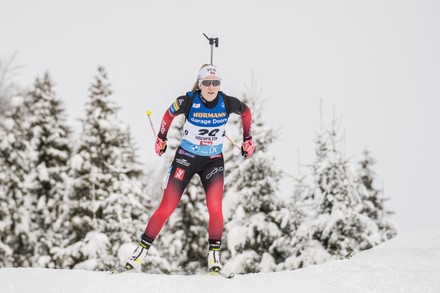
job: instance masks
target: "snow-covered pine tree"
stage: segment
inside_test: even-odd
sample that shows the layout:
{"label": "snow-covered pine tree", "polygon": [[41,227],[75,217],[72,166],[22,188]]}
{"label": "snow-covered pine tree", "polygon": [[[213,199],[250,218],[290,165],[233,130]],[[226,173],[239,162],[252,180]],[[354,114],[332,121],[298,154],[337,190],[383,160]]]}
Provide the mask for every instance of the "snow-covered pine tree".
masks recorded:
{"label": "snow-covered pine tree", "polygon": [[358,176],[358,190],[363,204],[359,207],[361,213],[374,220],[378,227],[380,242],[386,241],[396,236],[397,234],[397,229],[395,224],[391,219],[392,212],[391,212],[386,205],[386,198],[382,195],[383,191],[377,188],[376,183],[376,173],[372,170],[376,162],[368,150],[364,150],[362,159],[359,163],[359,167],[357,172]]}
{"label": "snow-covered pine tree", "polygon": [[120,263],[117,254],[122,243],[132,242],[145,223],[139,217],[148,209],[147,202],[143,195],[143,186],[140,182],[141,169],[134,153],[133,143],[127,129],[118,119],[118,107],[109,99],[112,93],[106,71],[103,67],[99,67],[98,72],[90,87],[90,99],[86,106],[86,116],[83,121],[83,127],[71,161],[71,169],[72,185],[69,197],[69,213],[63,224],[66,230],[67,240],[57,254],[62,267],[73,267],[99,270],[111,268]]}
{"label": "snow-covered pine tree", "polygon": [[41,79],[37,78],[32,89],[29,94],[29,111],[27,115],[30,129],[28,137],[32,151],[37,155],[33,158],[30,179],[34,184],[32,191],[37,203],[32,212],[32,228],[37,238],[37,242],[34,248],[33,266],[46,267],[55,267],[51,254],[51,248],[59,246],[63,237],[59,220],[64,208],[63,204],[66,191],[67,173],[67,163],[71,154],[71,150],[69,138],[70,131],[66,124],[63,108],[61,102],[56,96],[50,76],[47,72]]}
{"label": "snow-covered pine tree", "polygon": [[[131,243],[138,240],[137,236],[141,233],[147,218],[147,213],[151,208],[151,202],[149,198],[145,196],[145,185],[143,182],[143,175],[142,167],[138,160],[136,152],[135,144],[128,130],[121,129],[120,145],[113,149],[112,165],[108,165],[109,171],[113,176],[112,184],[108,187],[109,195],[103,202],[103,221],[99,228],[102,231],[108,236],[111,246],[111,255],[115,256],[120,255],[120,247],[125,243]],[[114,267],[116,263],[112,262],[108,265]]]}
{"label": "snow-covered pine tree", "polygon": [[360,203],[360,197],[356,187],[356,179],[349,165],[349,160],[344,157],[340,149],[341,138],[337,121],[334,118],[330,129],[323,129],[316,142],[316,150],[317,158],[313,165],[311,170],[314,181],[314,193],[309,199],[315,200],[317,204],[317,208],[315,217],[307,223],[308,227],[312,234],[312,239],[318,240],[324,246],[328,253],[338,258],[344,257],[376,243],[375,236],[377,228],[372,220],[358,212],[357,207]]}
{"label": "snow-covered pine tree", "polygon": [[273,246],[274,241],[282,235],[283,218],[281,211],[285,205],[279,198],[277,194],[278,183],[281,178],[281,171],[277,168],[273,155],[269,152],[270,144],[276,139],[274,130],[266,126],[263,117],[263,104],[257,91],[254,81],[251,86],[244,95],[242,101],[250,107],[253,115],[252,134],[256,149],[255,153],[248,160],[241,157],[236,158],[236,163],[233,169],[229,169],[226,181],[227,191],[224,202],[226,227],[225,235],[227,245],[230,255],[230,261],[225,265],[238,273],[246,273],[275,270],[276,264],[282,261],[278,248]]}
{"label": "snow-covered pine tree", "polygon": [[[20,178],[24,171],[20,166],[20,159],[16,158],[17,154],[24,151],[19,149],[14,150],[14,145],[24,144],[28,142],[21,142],[24,129],[19,130],[26,125],[22,120],[26,117],[23,113],[26,108],[16,108],[23,105],[23,99],[19,96],[20,90],[13,78],[18,68],[15,64],[15,53],[10,57],[0,57],[0,224],[0,267],[13,266],[14,262],[14,253],[12,245],[15,237],[13,231],[14,221],[21,218],[13,216],[17,209],[14,198],[14,189],[24,182],[12,178]],[[11,168],[11,165],[19,165]],[[17,167],[21,172],[16,171]]]}
{"label": "snow-covered pine tree", "polygon": [[0,133],[0,251],[0,266],[26,267],[31,265],[36,239],[32,226],[32,211],[36,203],[36,198],[29,192],[33,187],[29,179],[29,175],[32,168],[31,163],[35,154],[33,153],[28,139],[29,129],[29,123],[26,118],[29,113],[29,100],[24,97],[16,96],[11,101],[10,109],[1,120]]}
{"label": "snow-covered pine tree", "polygon": [[284,234],[288,234],[275,241],[284,242],[284,246],[290,254],[285,261],[277,266],[277,270],[289,270],[307,267],[307,266],[322,263],[331,258],[330,254],[325,250],[320,241],[313,239],[313,236],[308,226],[308,222],[316,217],[317,204],[313,197],[313,185],[310,181],[310,176],[307,174],[294,177],[294,193],[292,197],[288,199],[289,214],[288,223],[289,230]]}

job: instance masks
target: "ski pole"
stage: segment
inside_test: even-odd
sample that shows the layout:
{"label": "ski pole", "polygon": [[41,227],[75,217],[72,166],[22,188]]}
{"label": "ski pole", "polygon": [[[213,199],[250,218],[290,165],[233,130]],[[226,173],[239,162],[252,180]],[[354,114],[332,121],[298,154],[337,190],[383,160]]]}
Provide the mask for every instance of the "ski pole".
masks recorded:
{"label": "ski pole", "polygon": [[155,138],[157,137],[156,134],[156,132],[150,116],[152,112],[149,110],[147,110],[146,113],[147,117],[148,115],[149,122]]}
{"label": "ski pole", "polygon": [[225,137],[236,147],[241,151],[241,147],[233,140],[228,136],[225,134]]}

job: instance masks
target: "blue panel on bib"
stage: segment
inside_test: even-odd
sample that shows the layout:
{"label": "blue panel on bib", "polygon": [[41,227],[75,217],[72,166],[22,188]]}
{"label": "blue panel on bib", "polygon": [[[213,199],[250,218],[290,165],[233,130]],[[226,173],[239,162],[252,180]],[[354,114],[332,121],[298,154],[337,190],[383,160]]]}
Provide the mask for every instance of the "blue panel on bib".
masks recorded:
{"label": "blue panel on bib", "polygon": [[218,145],[197,145],[193,144],[187,140],[183,139],[180,145],[180,147],[189,152],[200,156],[212,156],[217,155],[222,153],[222,144]]}
{"label": "blue panel on bib", "polygon": [[224,100],[221,94],[219,94],[219,100],[216,106],[211,109],[204,106],[201,101],[198,92],[194,98],[190,110],[189,114],[187,119],[193,124],[201,127],[208,126],[215,127],[226,124],[228,119],[228,114],[225,105]]}

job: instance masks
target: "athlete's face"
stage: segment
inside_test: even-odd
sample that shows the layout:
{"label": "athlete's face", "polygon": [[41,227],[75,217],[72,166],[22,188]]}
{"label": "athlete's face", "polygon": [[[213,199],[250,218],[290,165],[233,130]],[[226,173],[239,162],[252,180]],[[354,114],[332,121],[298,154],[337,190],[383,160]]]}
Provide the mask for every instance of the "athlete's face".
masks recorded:
{"label": "athlete's face", "polygon": [[[212,82],[209,82],[209,85],[207,86],[203,84],[205,82],[202,82],[200,85],[201,94],[207,101],[211,101],[215,99],[220,89],[220,84],[216,86],[214,86]],[[218,77],[210,76],[208,76],[202,81],[219,81]]]}

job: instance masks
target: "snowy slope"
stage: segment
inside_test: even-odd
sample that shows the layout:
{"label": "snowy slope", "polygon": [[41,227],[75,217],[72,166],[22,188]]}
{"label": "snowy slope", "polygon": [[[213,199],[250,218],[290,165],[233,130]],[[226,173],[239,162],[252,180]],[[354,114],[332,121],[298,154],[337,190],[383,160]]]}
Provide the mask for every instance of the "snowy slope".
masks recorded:
{"label": "snowy slope", "polygon": [[285,272],[245,275],[237,276],[231,280],[218,277],[204,276],[179,276],[155,275],[132,273],[113,276],[103,272],[94,272],[78,270],[53,270],[33,268],[10,268],[0,269],[0,293],[38,293],[85,292],[102,293],[125,292],[133,293],[140,292],[187,293],[204,292],[251,292],[255,293],[280,292],[305,292],[309,293],[320,292],[330,293],[357,292],[379,292],[383,293],[398,292],[407,292],[440,293],[440,226],[434,227],[421,229],[398,237],[372,249],[361,253],[348,260],[334,261],[300,270]]}

